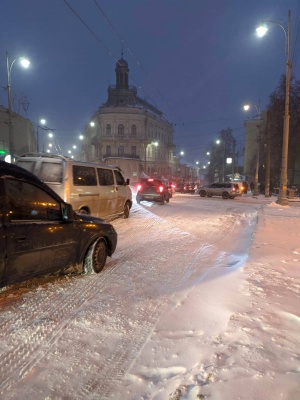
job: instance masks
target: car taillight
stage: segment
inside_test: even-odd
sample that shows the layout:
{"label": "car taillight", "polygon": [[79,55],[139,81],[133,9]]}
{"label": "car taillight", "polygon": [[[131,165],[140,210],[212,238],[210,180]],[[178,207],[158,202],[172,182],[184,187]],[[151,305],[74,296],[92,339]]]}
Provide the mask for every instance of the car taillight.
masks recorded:
{"label": "car taillight", "polygon": [[137,191],[141,190],[142,186],[142,185],[139,184],[137,187]]}
{"label": "car taillight", "polygon": [[237,189],[233,187],[231,190],[233,192],[237,191],[235,190]]}
{"label": "car taillight", "polygon": [[163,186],[159,186],[158,189],[161,194],[164,190],[164,187]]}

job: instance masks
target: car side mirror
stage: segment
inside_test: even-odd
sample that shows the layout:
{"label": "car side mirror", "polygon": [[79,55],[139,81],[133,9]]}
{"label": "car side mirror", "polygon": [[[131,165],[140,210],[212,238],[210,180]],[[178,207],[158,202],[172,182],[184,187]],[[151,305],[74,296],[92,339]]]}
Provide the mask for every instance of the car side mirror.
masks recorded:
{"label": "car side mirror", "polygon": [[67,222],[73,221],[74,217],[73,218],[74,213],[71,204],[65,203],[63,203],[62,206],[62,216],[64,221]]}

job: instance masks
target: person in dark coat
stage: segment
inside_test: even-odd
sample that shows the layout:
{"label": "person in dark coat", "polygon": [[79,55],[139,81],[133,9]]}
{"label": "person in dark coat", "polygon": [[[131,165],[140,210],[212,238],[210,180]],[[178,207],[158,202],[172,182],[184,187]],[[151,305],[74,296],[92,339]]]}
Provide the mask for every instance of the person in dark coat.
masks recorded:
{"label": "person in dark coat", "polygon": [[244,193],[246,194],[248,191],[248,182],[246,181],[244,181],[243,184],[244,189],[243,192]]}
{"label": "person in dark coat", "polygon": [[250,183],[250,189],[252,193],[254,190],[254,184],[252,180]]}

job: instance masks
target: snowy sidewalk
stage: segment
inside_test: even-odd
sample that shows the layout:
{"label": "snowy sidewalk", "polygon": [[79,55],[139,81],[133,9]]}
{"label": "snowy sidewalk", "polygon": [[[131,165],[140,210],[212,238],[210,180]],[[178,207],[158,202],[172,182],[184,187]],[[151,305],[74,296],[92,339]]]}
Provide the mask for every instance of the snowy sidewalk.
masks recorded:
{"label": "snowy sidewalk", "polygon": [[[271,201],[262,208],[258,218],[258,223],[250,251],[249,258],[244,267],[243,272],[246,276],[242,290],[239,306],[239,311],[233,314],[226,330],[219,338],[216,352],[218,356],[217,367],[210,371],[213,384],[203,388],[203,394],[215,399],[240,399],[245,400],[280,399],[293,400],[300,399],[300,238],[300,207],[293,205],[283,207]],[[260,196],[263,202],[267,203],[264,197]]]}

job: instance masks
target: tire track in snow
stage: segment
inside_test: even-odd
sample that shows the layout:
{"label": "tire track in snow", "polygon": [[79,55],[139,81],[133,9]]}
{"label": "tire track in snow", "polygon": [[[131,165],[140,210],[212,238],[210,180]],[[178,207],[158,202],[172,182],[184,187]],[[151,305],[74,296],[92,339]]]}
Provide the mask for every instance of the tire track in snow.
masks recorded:
{"label": "tire track in snow", "polygon": [[[17,330],[26,334],[27,340],[14,347],[20,338],[14,329],[8,329],[8,334],[12,337],[7,346],[13,348],[2,353],[0,364],[1,393],[13,384],[24,377],[50,350],[53,345],[63,336],[65,330],[76,317],[84,304],[107,286],[119,286],[139,271],[135,268],[132,272],[130,267],[143,266],[145,274],[152,274],[152,279],[139,282],[139,286],[133,293],[124,291],[128,299],[141,298],[147,301],[147,307],[138,307],[135,311],[134,318],[135,322],[129,330],[130,334],[120,340],[108,359],[100,366],[95,366],[74,398],[85,399],[89,396],[98,399],[100,395],[109,398],[114,391],[116,386],[121,384],[123,376],[134,362],[151,334],[156,322],[170,300],[170,293],[175,293],[180,286],[185,274],[191,269],[194,264],[201,264],[201,258],[211,252],[210,245],[201,245],[198,237],[182,230],[175,225],[145,210],[138,209],[129,220],[117,220],[113,223],[116,229],[120,228],[121,233],[116,253],[103,272],[99,275],[71,280],[65,284],[63,295],[58,291],[51,296],[51,301],[45,297],[43,302],[35,305],[35,297],[29,298],[21,318],[17,322]],[[121,301],[118,318],[121,322],[127,318],[126,303]],[[80,358],[80,370],[90,371],[89,358]],[[143,218],[143,231],[135,230],[135,219]],[[159,296],[152,298],[148,288],[149,284],[155,287]],[[175,266],[170,255],[170,240],[172,236],[172,253],[176,262]],[[161,242],[157,236],[160,231],[164,232]],[[0,333],[5,337],[5,323]],[[79,361],[75,358],[74,363],[74,370]],[[81,345],[80,351],[85,351],[85,346]],[[207,266],[205,261],[201,267]],[[148,237],[145,242],[142,237]],[[122,264],[126,267],[121,268]]]}

